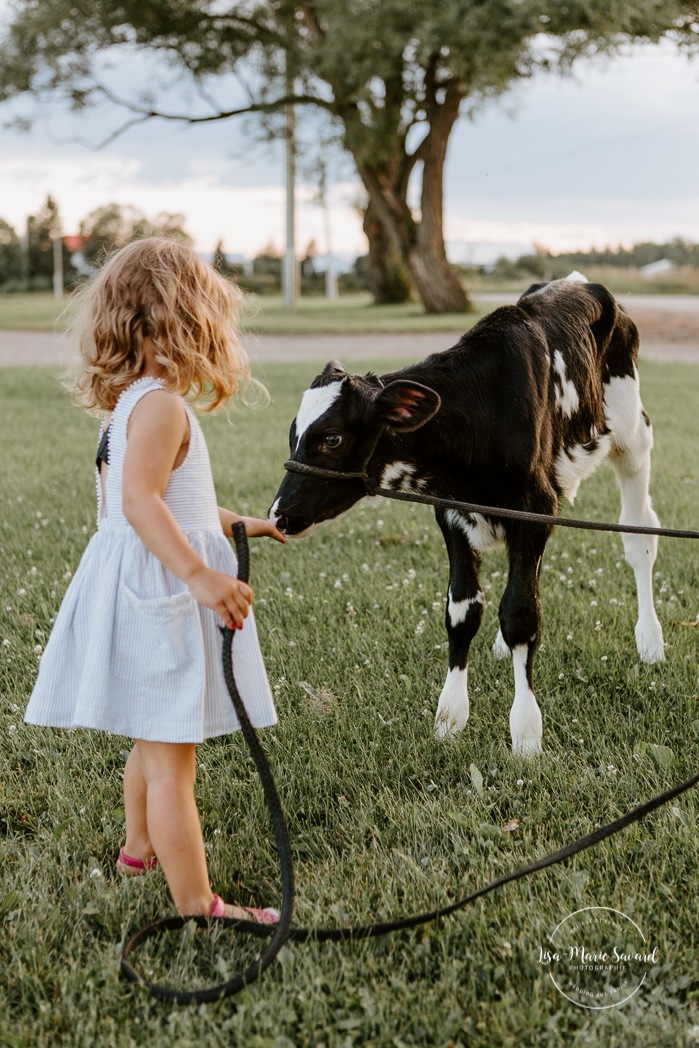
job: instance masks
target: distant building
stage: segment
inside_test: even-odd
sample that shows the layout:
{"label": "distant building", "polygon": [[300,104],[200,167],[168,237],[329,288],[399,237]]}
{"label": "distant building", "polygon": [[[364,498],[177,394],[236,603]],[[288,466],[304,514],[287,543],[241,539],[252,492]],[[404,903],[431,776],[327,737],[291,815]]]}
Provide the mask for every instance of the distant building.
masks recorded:
{"label": "distant building", "polygon": [[64,235],[63,240],[64,246],[69,253],[71,264],[76,272],[82,277],[89,277],[96,272],[96,267],[85,258],[84,251],[86,244],[86,238],[80,235]]}
{"label": "distant building", "polygon": [[640,273],[643,278],[649,279],[662,274],[670,272],[676,268],[676,263],[669,259],[665,258],[640,267]]}

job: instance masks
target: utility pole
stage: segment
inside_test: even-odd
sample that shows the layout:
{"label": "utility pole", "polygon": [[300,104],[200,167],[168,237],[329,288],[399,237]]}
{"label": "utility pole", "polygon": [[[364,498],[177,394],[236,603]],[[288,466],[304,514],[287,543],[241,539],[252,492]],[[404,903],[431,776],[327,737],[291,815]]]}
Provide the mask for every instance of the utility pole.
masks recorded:
{"label": "utility pole", "polygon": [[327,195],[327,167],[325,162],[322,158],[320,162],[319,187],[319,197],[323,213],[326,256],[326,265],[325,282],[326,296],[331,302],[338,299],[338,286],[334,255],[333,256],[329,201]]}
{"label": "utility pole", "polygon": [[[285,176],[286,198],[286,244],[283,265],[282,281],[283,287],[283,300],[285,307],[292,308],[296,305],[298,294],[298,269],[296,261],[295,238],[295,110],[293,105],[287,105],[285,115],[286,119],[285,136]],[[293,80],[289,71],[289,57],[287,54],[287,79],[286,84],[287,94],[291,95],[293,91]]]}
{"label": "utility pole", "polygon": [[53,238],[53,286],[54,298],[62,301],[64,288],[63,259],[63,239],[60,230],[55,230]]}
{"label": "utility pole", "polygon": [[30,276],[30,256],[29,252],[30,238],[29,220],[27,217],[23,233],[20,239],[20,276],[25,285],[27,285],[25,289],[28,290],[28,284]]}

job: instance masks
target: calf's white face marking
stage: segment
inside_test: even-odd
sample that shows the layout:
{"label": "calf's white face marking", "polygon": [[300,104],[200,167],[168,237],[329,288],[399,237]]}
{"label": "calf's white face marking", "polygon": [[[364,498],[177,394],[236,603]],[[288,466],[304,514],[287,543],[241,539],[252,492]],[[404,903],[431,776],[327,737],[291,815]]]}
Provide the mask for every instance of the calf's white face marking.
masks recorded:
{"label": "calf's white face marking", "polygon": [[268,518],[275,526],[279,518],[277,511],[281,499],[277,498],[271,507],[268,513]]}
{"label": "calf's white face marking", "polygon": [[301,404],[295,421],[296,433],[296,444],[294,451],[298,449],[303,434],[332,407],[342,391],[343,379],[318,388],[307,390],[303,395]]}

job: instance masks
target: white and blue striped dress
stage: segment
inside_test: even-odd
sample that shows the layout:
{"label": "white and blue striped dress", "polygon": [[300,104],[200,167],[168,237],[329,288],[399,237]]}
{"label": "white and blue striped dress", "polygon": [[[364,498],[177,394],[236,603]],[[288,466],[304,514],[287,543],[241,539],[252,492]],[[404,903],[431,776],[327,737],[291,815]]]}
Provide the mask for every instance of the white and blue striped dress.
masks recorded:
{"label": "white and blue striped dress", "polygon": [[[221,667],[220,616],[195,601],[185,584],[149,551],[123,515],[122,481],[129,415],[142,396],[163,387],[161,381],[146,375],[124,390],[112,414],[109,436],[109,464],[104,501],[98,475],[98,530],[89,543],[63,600],[41,662],[38,678],[25,714],[27,723],[58,727],[85,727],[152,741],[194,743],[240,728],[226,688]],[[236,575],[236,558],[222,531],[206,442],[194,411],[186,404],[191,437],[184,462],[171,473],[163,498],[187,538],[206,565],[219,572]],[[252,723],[258,728],[276,723],[276,714],[258,642],[252,610],[233,644],[235,678]]]}

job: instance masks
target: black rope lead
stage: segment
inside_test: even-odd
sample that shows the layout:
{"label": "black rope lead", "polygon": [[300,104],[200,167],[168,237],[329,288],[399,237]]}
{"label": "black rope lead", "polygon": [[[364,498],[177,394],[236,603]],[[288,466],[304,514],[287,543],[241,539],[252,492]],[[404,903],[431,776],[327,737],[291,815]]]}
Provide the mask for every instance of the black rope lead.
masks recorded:
{"label": "black rope lead", "polygon": [[[429,912],[389,921],[360,926],[316,929],[292,926],[294,887],[293,863],[287,827],[268,761],[248,717],[236,684],[232,664],[232,639],[235,631],[225,629],[224,634],[223,657],[224,674],[231,698],[262,783],[280,858],[282,891],[280,921],[273,927],[249,921],[221,918],[215,922],[230,929],[270,940],[260,955],[246,970],[219,986],[190,991],[173,989],[151,981],[136,969],[130,959],[134,950],[147,940],[167,932],[181,929],[192,919],[199,927],[208,928],[212,922],[204,917],[191,918],[175,916],[157,921],[136,932],[124,943],[120,965],[122,974],[129,980],[147,986],[156,997],[182,1004],[218,1001],[230,996],[254,982],[272,962],[285,942],[361,940],[415,927],[449,915],[506,884],[518,880],[563,861],[595,845],[648,815],[698,784],[699,774],[693,776],[671,789],[648,800],[612,822],[597,828],[586,836],[573,841],[561,849],[504,875],[452,903]],[[247,581],[249,560],[244,525],[235,524],[234,532],[239,562],[239,578]]]}
{"label": "black rope lead", "polygon": [[[191,991],[172,989],[149,980],[132,965],[129,958],[135,948],[147,940],[165,932],[183,929],[192,919],[200,927],[207,928],[213,925],[212,919],[205,917],[173,916],[153,923],[143,928],[129,938],[124,945],[120,965],[121,973],[131,981],[146,985],[155,996],[181,1004],[202,1003],[220,1000],[238,992],[255,981],[273,961],[289,935],[293,913],[294,895],[294,871],[288,832],[277,790],[268,761],[248,716],[237,687],[233,670],[232,648],[235,631],[227,627],[221,629],[223,637],[222,657],[224,678],[245,740],[249,748],[261,781],[267,806],[270,813],[280,861],[282,894],[279,922],[274,927],[228,918],[216,918],[214,924],[255,933],[271,934],[271,939],[257,959],[250,964],[247,969],[219,986]],[[238,561],[238,578],[246,583],[249,578],[249,549],[244,525],[240,521],[232,526]]]}
{"label": "black rope lead", "polygon": [[382,487],[366,473],[366,467],[360,472],[342,471],[318,467],[290,458],[283,463],[285,471],[332,480],[361,480],[368,496],[381,496],[389,499],[481,514],[485,516],[580,529],[687,539],[699,539],[699,531],[593,521],[501,507],[496,507],[407,491],[396,490]]}

